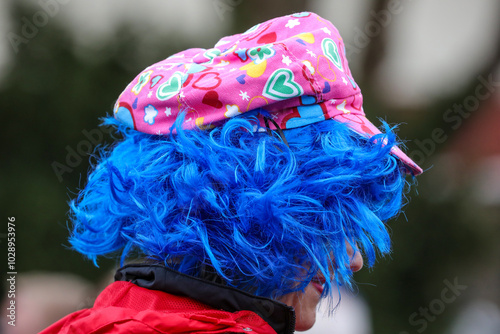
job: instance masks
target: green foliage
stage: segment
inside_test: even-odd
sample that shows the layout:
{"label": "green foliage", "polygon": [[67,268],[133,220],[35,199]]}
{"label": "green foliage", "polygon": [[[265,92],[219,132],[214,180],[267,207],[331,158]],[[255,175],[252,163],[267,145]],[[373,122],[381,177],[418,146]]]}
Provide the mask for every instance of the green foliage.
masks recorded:
{"label": "green foliage", "polygon": [[[3,120],[2,135],[4,145],[0,170],[0,201],[5,216],[16,216],[17,228],[17,268],[19,272],[37,270],[73,272],[95,281],[108,272],[104,269],[115,265],[114,260],[100,263],[103,269],[99,270],[79,255],[67,248],[67,203],[85,183],[87,173],[90,167],[88,153],[100,146],[111,142],[109,134],[99,127],[99,118],[112,113],[112,108],[115,100],[131,79],[145,67],[173,53],[185,48],[180,41],[174,40],[168,45],[150,46],[126,26],[118,28],[115,35],[101,49],[87,50],[75,44],[73,37],[53,20],[39,31],[28,43],[20,45],[7,74],[0,85],[0,108]],[[26,8],[16,3],[12,16],[14,21],[24,17],[32,17],[37,8]],[[21,22],[13,32],[22,37]],[[158,36],[155,40],[165,40],[166,36]],[[93,140],[89,140],[88,133],[94,133]]]}

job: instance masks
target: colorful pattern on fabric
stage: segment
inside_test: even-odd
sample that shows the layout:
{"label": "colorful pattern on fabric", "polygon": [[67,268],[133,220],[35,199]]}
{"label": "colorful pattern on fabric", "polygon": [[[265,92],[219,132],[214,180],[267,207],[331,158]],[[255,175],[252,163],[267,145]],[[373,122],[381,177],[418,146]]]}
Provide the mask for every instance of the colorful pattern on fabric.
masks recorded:
{"label": "colorful pattern on fabric", "polygon": [[[353,130],[367,137],[381,132],[366,119],[363,109],[363,100],[361,92],[351,75],[345,55],[345,46],[339,33],[332,23],[313,13],[304,12],[273,19],[255,26],[240,34],[224,37],[211,49],[189,49],[173,55],[145,69],[131,82],[120,96],[114,108],[115,118],[141,132],[153,134],[168,134],[180,111],[187,111],[184,125],[186,129],[210,129],[221,124],[230,118],[245,115],[257,116],[260,121],[260,127],[256,125],[255,131],[264,131],[264,116],[272,118],[281,129],[290,129],[333,118],[338,121],[348,123]],[[417,175],[423,171],[396,147],[393,152]]]}

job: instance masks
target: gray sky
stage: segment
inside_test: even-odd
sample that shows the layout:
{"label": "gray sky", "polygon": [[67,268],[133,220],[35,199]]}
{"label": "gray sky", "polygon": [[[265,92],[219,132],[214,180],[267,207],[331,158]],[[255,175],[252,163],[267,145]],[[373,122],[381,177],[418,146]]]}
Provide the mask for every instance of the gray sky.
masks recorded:
{"label": "gray sky", "polygon": [[230,11],[219,17],[213,5],[213,1],[199,0],[143,0],[139,1],[125,0],[64,0],[69,2],[64,9],[61,18],[73,31],[81,43],[86,43],[91,40],[106,38],[121,22],[129,22],[146,34],[148,30],[157,31],[177,30],[182,32],[186,38],[198,41],[208,37],[219,35],[230,21],[231,15]]}
{"label": "gray sky", "polygon": [[[30,2],[41,11],[48,12],[40,6],[40,2],[53,2],[60,4],[58,9],[51,7],[55,14],[48,20],[48,25],[56,21],[66,27],[72,32],[80,46],[98,49],[100,44],[105,42],[120,24],[128,23],[145,35],[145,40],[151,34],[173,30],[182,33],[188,41],[192,40],[194,45],[201,45],[205,39],[213,40],[214,36],[220,36],[227,25],[231,23],[231,10],[229,9],[225,12],[217,12],[214,6],[214,1],[198,0],[143,0],[139,1],[127,0],[13,0],[18,1]],[[6,37],[11,30],[13,23],[8,15],[8,8],[10,1],[0,0],[0,63],[0,80],[8,62],[15,54]],[[19,48],[21,53],[23,47],[29,47],[29,44],[22,44]],[[28,17],[29,22],[33,22],[33,17]],[[18,24],[22,24],[21,18],[15,18],[19,20]]]}
{"label": "gray sky", "polygon": [[451,93],[467,85],[471,77],[481,69],[490,60],[497,45],[500,41],[498,34],[500,4],[498,0],[421,0],[417,1],[407,1],[408,7],[395,19],[394,26],[390,31],[390,38],[391,42],[388,47],[388,55],[382,65],[378,80],[383,84],[385,76],[391,78],[386,84],[379,85],[397,97],[411,103],[427,103],[426,99],[431,99],[444,94]]}
{"label": "gray sky", "polygon": [[[500,18],[500,0],[395,0],[400,4],[387,21],[388,37],[387,54],[378,73],[376,86],[382,95],[391,102],[397,105],[425,105],[437,97],[454,93],[468,83],[472,75],[478,71],[491,57],[496,45],[500,40],[498,29]],[[377,22],[373,15],[366,10],[366,0],[335,1],[327,0],[315,0],[314,10],[333,22],[339,29],[346,43],[355,44],[370,25]],[[361,56],[349,60],[351,67],[359,66]]]}

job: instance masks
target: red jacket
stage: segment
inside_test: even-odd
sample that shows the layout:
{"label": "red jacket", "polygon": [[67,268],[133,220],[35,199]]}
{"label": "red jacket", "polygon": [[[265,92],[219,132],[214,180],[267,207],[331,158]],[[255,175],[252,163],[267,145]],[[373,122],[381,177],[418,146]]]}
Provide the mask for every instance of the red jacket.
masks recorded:
{"label": "red jacket", "polygon": [[[284,317],[292,324],[283,327],[282,321],[276,321],[276,316],[283,317],[282,304],[272,301],[272,304],[261,304],[268,299],[253,296],[239,290],[190,277],[159,266],[142,266],[132,265],[118,270],[117,277],[124,280],[112,283],[97,298],[93,308],[81,310],[71,314],[60,320],[41,332],[40,334],[80,334],[93,334],[170,333],[249,333],[262,334],[293,333],[294,315]],[[188,296],[192,292],[205,296],[211,296],[211,300],[223,306],[226,310],[209,306]],[[172,286],[171,283],[178,283],[172,287],[176,294],[156,290],[164,285]],[[243,306],[248,309],[256,305],[255,312],[249,310],[229,311],[234,305]],[[276,329],[263,319],[264,316]],[[148,288],[136,285],[148,285]]]}

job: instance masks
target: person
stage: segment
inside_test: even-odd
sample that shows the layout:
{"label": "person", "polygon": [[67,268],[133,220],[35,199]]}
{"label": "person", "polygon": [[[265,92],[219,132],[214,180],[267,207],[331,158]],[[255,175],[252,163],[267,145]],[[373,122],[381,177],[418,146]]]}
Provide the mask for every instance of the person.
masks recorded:
{"label": "person", "polygon": [[114,126],[124,138],[105,151],[89,177],[85,187],[71,204],[72,223],[70,241],[73,248],[97,264],[97,257],[116,254],[124,266],[117,270],[115,281],[100,294],[93,307],[68,315],[41,333],[290,333],[306,330],[314,324],[317,302],[337,291],[339,285],[350,287],[353,283],[353,274],[363,266],[363,260],[372,267],[377,253],[386,254],[390,249],[390,240],[385,223],[401,211],[411,183],[406,176],[414,177],[423,171],[401,151],[393,128],[384,123],[384,134],[367,119],[363,111],[361,90],[352,77],[345,55],[345,45],[333,24],[314,13],[305,12],[272,19],[255,26],[241,34],[224,37],[211,49],[187,49],[148,67],[129,84],[117,100],[112,117],[105,119],[104,124]]}

